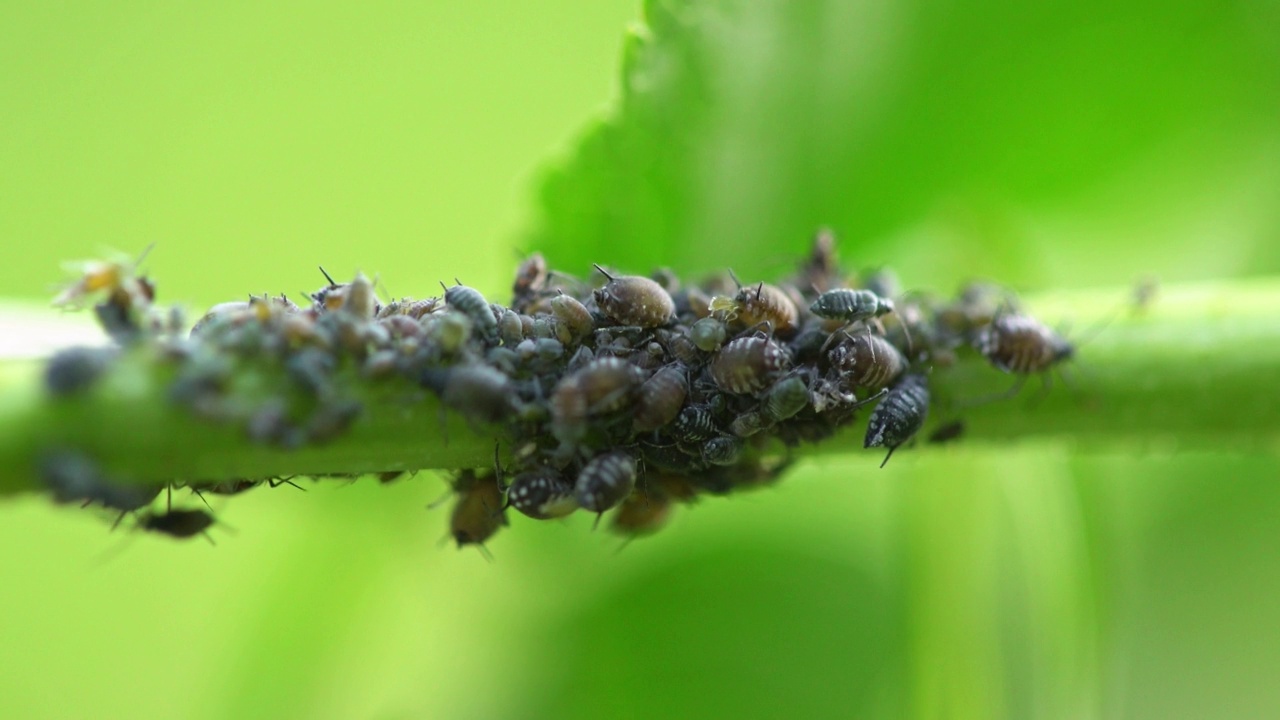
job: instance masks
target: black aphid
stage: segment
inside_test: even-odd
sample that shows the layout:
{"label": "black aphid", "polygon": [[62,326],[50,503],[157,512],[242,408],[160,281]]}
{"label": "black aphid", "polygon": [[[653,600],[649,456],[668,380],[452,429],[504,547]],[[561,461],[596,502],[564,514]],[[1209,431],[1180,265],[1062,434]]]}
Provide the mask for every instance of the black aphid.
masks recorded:
{"label": "black aphid", "polygon": [[918,374],[904,376],[888,393],[873,411],[869,421],[864,447],[889,447],[881,468],[885,465],[896,449],[911,439],[921,428],[927,416],[930,396],[925,376]]}

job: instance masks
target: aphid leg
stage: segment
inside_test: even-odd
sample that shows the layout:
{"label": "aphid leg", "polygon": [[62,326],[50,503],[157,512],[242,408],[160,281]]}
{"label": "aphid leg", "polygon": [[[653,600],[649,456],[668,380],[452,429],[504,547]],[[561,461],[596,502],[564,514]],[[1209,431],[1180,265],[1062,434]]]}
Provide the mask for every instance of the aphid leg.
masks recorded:
{"label": "aphid leg", "polygon": [[193,487],[189,487],[188,489],[201,500],[204,505],[212,511],[212,507],[211,506],[203,495],[198,489]]}
{"label": "aphid leg", "polygon": [[491,551],[482,543],[473,543],[476,547],[478,551],[487,562],[492,563],[496,560],[495,559]]}
{"label": "aphid leg", "polygon": [[853,405],[853,410],[878,400],[888,394],[889,390],[887,387],[881,389],[879,392],[862,400],[856,401]]}
{"label": "aphid leg", "polygon": [[216,543],[210,534],[206,531],[203,531],[200,533],[211,545],[216,546]]}
{"label": "aphid leg", "polygon": [[284,484],[289,485],[301,491],[307,491],[306,488],[303,488],[292,481],[295,476],[287,476],[289,477],[277,478],[272,478],[267,480],[269,487],[274,488]]}
{"label": "aphid leg", "polygon": [[118,515],[115,520],[110,527],[110,531],[113,532],[117,529],[120,524],[129,511],[121,511]]}
{"label": "aphid leg", "polygon": [[597,530],[602,518],[604,514],[604,510],[597,513],[595,521],[593,522],[592,531],[594,532]]}
{"label": "aphid leg", "polygon": [[1047,370],[1039,374],[1041,377],[1041,390],[1030,398],[1027,404],[1028,408],[1034,409],[1049,396],[1052,389],[1052,375],[1051,371]]}

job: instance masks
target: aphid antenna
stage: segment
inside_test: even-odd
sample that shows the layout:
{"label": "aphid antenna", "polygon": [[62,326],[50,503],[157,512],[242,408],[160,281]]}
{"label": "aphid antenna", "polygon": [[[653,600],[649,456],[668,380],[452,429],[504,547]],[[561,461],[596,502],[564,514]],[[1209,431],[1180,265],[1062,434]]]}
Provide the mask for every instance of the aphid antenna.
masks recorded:
{"label": "aphid antenna", "polygon": [[604,511],[601,511],[596,514],[595,522],[594,520],[592,527],[592,532],[595,532],[598,528],[602,518],[604,514]]}
{"label": "aphid antenna", "polygon": [[604,270],[599,264],[593,263],[593,267],[609,281],[611,282],[615,279],[613,275]]}
{"label": "aphid antenna", "polygon": [[[211,511],[213,510],[212,506],[208,502],[201,491],[194,487],[188,486],[188,488],[192,494],[196,495],[207,508]],[[117,519],[117,524],[119,521]]]}
{"label": "aphid antenna", "polygon": [[1016,396],[1022,389],[1026,382],[1026,376],[1020,375],[1017,378],[1013,386],[1007,391],[996,393],[957,403],[957,409],[968,409],[991,403],[1010,399]]}
{"label": "aphid antenna", "polygon": [[335,287],[338,285],[327,272],[322,266],[318,266],[320,271],[326,280],[329,284],[329,287]]}
{"label": "aphid antenna", "polygon": [[286,484],[304,492],[308,490],[300,486],[292,481],[295,476],[291,476],[279,478],[270,478],[266,480],[270,488],[275,488]]}

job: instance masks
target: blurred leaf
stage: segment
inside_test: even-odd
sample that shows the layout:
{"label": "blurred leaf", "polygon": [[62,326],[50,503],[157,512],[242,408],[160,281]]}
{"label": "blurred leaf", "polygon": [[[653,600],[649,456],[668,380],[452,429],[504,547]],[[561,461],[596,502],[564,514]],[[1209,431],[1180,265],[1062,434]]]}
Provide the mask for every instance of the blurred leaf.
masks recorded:
{"label": "blurred leaf", "polygon": [[526,240],[558,266],[581,272],[594,260],[641,271],[663,264],[688,272],[731,264],[744,279],[777,274],[807,243],[816,226],[831,225],[844,239],[845,257],[861,265],[890,261],[913,283],[951,282],[966,275],[994,275],[1021,284],[1067,286],[1131,281],[1136,267],[1177,279],[1280,271],[1280,143],[1277,41],[1261,29],[1276,9],[1193,0],[1159,3],[1015,4],[991,1],[955,6],[922,0],[888,4],[781,0],[648,0],[645,27],[633,31],[626,46],[620,101],[610,116],[586,130],[572,156],[548,172],[541,187],[541,216]]}

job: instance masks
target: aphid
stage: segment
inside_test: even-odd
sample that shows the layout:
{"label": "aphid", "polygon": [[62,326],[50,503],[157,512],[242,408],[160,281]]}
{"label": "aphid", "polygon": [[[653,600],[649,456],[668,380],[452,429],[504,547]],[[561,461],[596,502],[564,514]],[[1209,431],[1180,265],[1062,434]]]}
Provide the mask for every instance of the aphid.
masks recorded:
{"label": "aphid", "polygon": [[584,509],[601,514],[615,506],[627,497],[634,489],[637,469],[635,458],[627,453],[619,451],[612,451],[594,457],[582,467],[575,483],[575,496],[580,506]]}
{"label": "aphid", "polygon": [[828,361],[833,369],[838,372],[842,383],[850,387],[860,387],[876,390],[886,386],[903,373],[908,365],[906,359],[895,346],[880,336],[861,333],[854,335],[842,330],[839,334],[844,338],[827,353]]}
{"label": "aphid", "polygon": [[673,319],[675,312],[674,302],[665,289],[655,281],[641,276],[612,276],[597,265],[596,269],[609,280],[605,286],[593,292],[593,296],[602,313],[620,325],[650,328],[666,325]]}
{"label": "aphid", "polygon": [[161,533],[177,539],[186,539],[203,534],[209,542],[214,543],[207,531],[216,521],[212,515],[204,510],[176,510],[170,509],[163,513],[144,513],[140,516],[138,526],[145,531]]}
{"label": "aphid", "polygon": [[662,427],[673,421],[680,412],[688,390],[687,369],[679,363],[666,366],[659,370],[640,386],[632,430],[636,432],[649,432]]}
{"label": "aphid", "polygon": [[1046,371],[1058,363],[1071,358],[1074,353],[1074,345],[1038,321],[1026,315],[1014,314],[1001,314],[996,316],[989,326],[979,330],[975,342],[975,348],[997,368],[1005,372],[1021,375],[1028,375]]}
{"label": "aphid", "polygon": [[842,320],[847,323],[869,320],[894,311],[893,302],[869,290],[857,290],[841,288],[826,291],[809,307],[812,313],[822,318]]}
{"label": "aphid", "polygon": [[1159,291],[1159,281],[1157,277],[1149,275],[1137,280],[1134,285],[1131,297],[1131,309],[1134,314],[1139,314],[1148,310],[1154,303]]}
{"label": "aphid", "polygon": [[671,425],[671,435],[682,442],[700,442],[714,436],[718,431],[711,409],[705,405],[692,405],[682,409]]}
{"label": "aphid", "polygon": [[305,428],[305,437],[308,442],[321,443],[329,441],[345,433],[363,412],[363,403],[353,399],[329,400],[320,403],[308,417]]}
{"label": "aphid", "polygon": [[421,383],[438,394],[444,405],[460,412],[471,421],[482,423],[496,423],[508,419],[514,410],[512,385],[508,376],[495,369],[479,363],[472,363],[445,369],[432,368],[422,371],[420,378]]}
{"label": "aphid", "polygon": [[336,367],[337,360],[332,354],[316,348],[307,348],[291,355],[285,362],[285,369],[289,377],[301,388],[314,397],[324,397],[331,393],[331,376]]}
{"label": "aphid", "polygon": [[508,524],[504,508],[501,487],[493,474],[479,475],[472,470],[462,471],[453,483],[453,489],[457,497],[450,519],[450,534],[459,548],[471,544],[483,546],[501,527]]}
{"label": "aphid", "polygon": [[513,296],[512,307],[519,312],[526,312],[529,304],[538,297],[545,288],[548,278],[548,266],[544,257],[539,253],[533,253],[518,265],[513,286]]}
{"label": "aphid", "polygon": [[[765,413],[753,411],[737,415],[730,424],[729,430],[734,435],[745,438],[756,434],[773,426],[774,422]],[[808,402],[806,391],[806,403]]]}
{"label": "aphid", "polygon": [[815,235],[813,245],[808,258],[800,268],[797,284],[803,288],[813,287],[817,293],[823,293],[837,286],[840,282],[840,270],[837,257],[835,235],[830,229],[822,228]]}
{"label": "aphid", "polygon": [[345,300],[341,306],[342,312],[362,320],[372,320],[381,308],[378,301],[374,285],[363,273],[358,273],[352,282],[345,286]]}
{"label": "aphid", "polygon": [[59,450],[48,454],[40,459],[40,478],[50,490],[56,503],[81,503],[85,505],[96,503],[108,508],[121,511],[121,515],[141,509],[151,504],[159,494],[161,487],[113,483],[102,473],[97,464],[87,456],[77,451]]}
{"label": "aphid", "polygon": [[576,299],[567,295],[559,295],[550,299],[551,311],[557,321],[559,340],[567,345],[578,342],[591,335],[594,328],[594,321],[590,313],[584,305]]}
{"label": "aphid", "polygon": [[711,439],[702,446],[702,458],[704,462],[714,465],[727,466],[737,464],[743,445],[742,440],[735,436],[723,435]]}
{"label": "aphid", "polygon": [[770,419],[777,421],[785,420],[794,416],[810,404],[809,386],[800,375],[791,375],[777,381],[765,391],[761,401],[761,408]]}
{"label": "aphid", "polygon": [[452,287],[446,287],[441,283],[445,290],[445,302],[451,307],[466,315],[472,322],[477,332],[486,343],[491,345],[498,343],[498,323],[488,302],[480,292],[472,288],[464,286],[459,283]]}
{"label": "aphid", "polygon": [[210,308],[207,313],[198,320],[190,330],[190,335],[194,337],[207,327],[216,322],[242,318],[247,319],[251,316],[248,311],[251,303],[243,301],[234,301],[217,304]]}
{"label": "aphid", "polygon": [[610,529],[614,532],[632,539],[652,534],[662,529],[669,521],[674,504],[664,492],[655,489],[648,492],[635,492],[628,496],[619,506],[611,518]]}
{"label": "aphid", "polygon": [[539,468],[516,476],[507,490],[507,505],[534,519],[549,519],[563,517],[577,510],[579,506],[575,494],[574,485],[559,472],[551,468]]}
{"label": "aphid", "polygon": [[368,355],[361,368],[361,372],[364,377],[377,379],[387,377],[397,372],[400,357],[397,351],[388,349],[376,351]]}
{"label": "aphid", "polygon": [[136,304],[147,305],[154,297],[154,288],[145,278],[135,277],[134,273],[154,246],[152,245],[144,249],[137,259],[130,261],[126,256],[117,256],[107,260],[94,260],[68,265],[80,277],[56,296],[52,302],[55,307],[80,307],[79,303],[86,297],[104,290],[110,295],[121,295],[120,303],[130,307]]}
{"label": "aphid", "polygon": [[520,316],[510,309],[506,309],[498,321],[499,335],[504,346],[509,347],[513,347],[524,340],[524,336],[523,325],[521,321]]}
{"label": "aphid", "polygon": [[953,420],[937,427],[927,438],[927,442],[931,444],[938,444],[955,441],[963,436],[966,430],[966,426],[963,420]]}
{"label": "aphid", "polygon": [[763,389],[790,364],[787,351],[775,342],[758,336],[737,338],[719,350],[710,363],[710,373],[717,386],[723,391],[735,394],[749,394]]}
{"label": "aphid", "polygon": [[644,372],[624,360],[608,357],[597,359],[575,372],[564,377],[557,385],[550,400],[552,417],[552,433],[564,443],[577,443],[586,433],[588,420],[616,413],[631,404],[640,385],[645,379]]}
{"label": "aphid", "polygon": [[71,347],[59,351],[50,358],[44,372],[44,387],[49,394],[58,397],[65,397],[83,392],[94,385],[110,366],[116,355],[116,350],[109,348],[81,347]]}
{"label": "aphid", "polygon": [[432,314],[424,325],[424,339],[445,356],[454,356],[463,350],[470,339],[473,323],[469,316],[457,311]]}
{"label": "aphid", "polygon": [[288,408],[286,402],[281,398],[276,397],[264,400],[251,413],[245,424],[245,432],[248,438],[254,442],[266,444],[279,443],[288,433],[291,428],[288,415]]}
{"label": "aphid", "polygon": [[761,282],[753,286],[746,286],[740,289],[734,299],[737,313],[737,321],[748,328],[766,324],[774,334],[784,338],[794,334],[797,328],[798,315],[797,307],[788,294],[779,287]]}
{"label": "aphid", "polygon": [[930,396],[925,376],[918,374],[911,374],[902,378],[876,407],[870,418],[864,444],[865,448],[888,446],[889,450],[880,467],[884,467],[895,450],[914,436],[922,426],[927,416]]}
{"label": "aphid", "polygon": [[694,322],[689,331],[689,338],[696,347],[705,352],[713,352],[719,349],[724,343],[727,337],[727,329],[723,321],[714,317],[706,317]]}

